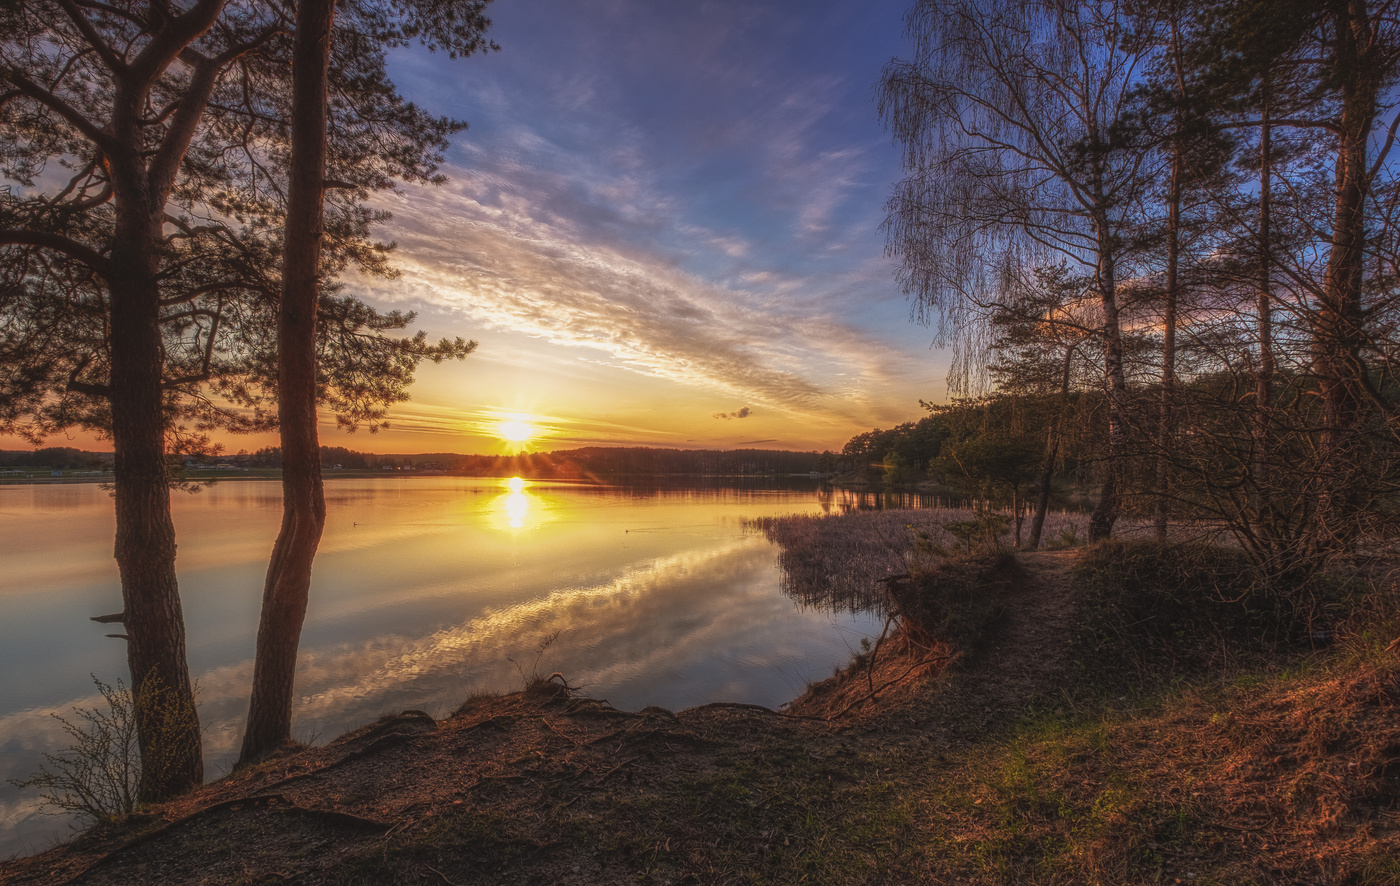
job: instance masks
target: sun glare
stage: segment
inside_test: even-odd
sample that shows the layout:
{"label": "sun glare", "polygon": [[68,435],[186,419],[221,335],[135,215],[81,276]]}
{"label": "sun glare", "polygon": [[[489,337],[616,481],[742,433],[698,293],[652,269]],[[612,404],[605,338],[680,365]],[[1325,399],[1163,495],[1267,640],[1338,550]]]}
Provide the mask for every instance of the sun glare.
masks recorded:
{"label": "sun glare", "polygon": [[536,429],[529,423],[519,419],[512,419],[501,422],[497,425],[497,432],[501,438],[513,443],[522,443],[527,441],[535,435]]}
{"label": "sun glare", "polygon": [[493,501],[492,509],[495,514],[495,528],[514,530],[533,529],[540,525],[547,517],[548,506],[544,500],[528,492],[531,483],[519,477],[512,477],[499,482],[504,492]]}

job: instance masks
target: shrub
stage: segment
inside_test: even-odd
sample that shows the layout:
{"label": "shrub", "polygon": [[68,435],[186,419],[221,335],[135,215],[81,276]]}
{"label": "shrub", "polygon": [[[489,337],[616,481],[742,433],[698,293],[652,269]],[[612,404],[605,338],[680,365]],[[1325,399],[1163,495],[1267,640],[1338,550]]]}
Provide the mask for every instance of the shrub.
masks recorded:
{"label": "shrub", "polygon": [[[167,690],[158,678],[147,678],[139,692],[132,693],[119,679],[114,687],[92,676],[106,707],[75,708],[76,721],[53,714],[74,743],[56,753],[43,755],[46,763],[27,779],[9,779],[19,789],[37,788],[44,811],[54,814],[75,814],[94,823],[104,822],[136,810],[143,772],[160,778],[171,765],[188,758],[182,743],[198,741],[198,732],[188,727],[196,711],[189,701]],[[137,717],[146,717],[151,725],[152,740],[143,753],[138,742]]]}
{"label": "shrub", "polygon": [[180,766],[189,759],[194,749],[188,746],[200,741],[199,730],[190,727],[192,723],[198,723],[197,711],[191,694],[187,696],[168,687],[161,678],[153,674],[146,678],[132,698],[137,718],[148,723],[150,739],[140,756],[140,770],[142,777],[155,784],[166,784],[172,768]]}
{"label": "shrub", "polygon": [[978,554],[945,560],[933,567],[887,585],[893,612],[898,618],[903,635],[907,640],[923,647],[941,646],[959,653],[970,653],[983,640],[989,629],[1002,615],[1002,607],[994,601],[996,586],[1014,580],[1019,574],[1016,558],[1007,551],[989,550]]}
{"label": "shrub", "polygon": [[1231,668],[1330,638],[1332,625],[1345,611],[1346,586],[1320,577],[1288,583],[1265,578],[1242,551],[1199,543],[1111,540],[1086,549],[1075,569],[1085,586],[1076,651],[1083,666],[1118,671],[1140,683]]}
{"label": "shrub", "polygon": [[1005,514],[987,511],[980,512],[971,520],[954,521],[944,524],[944,529],[962,545],[965,552],[969,554],[980,548],[994,549],[1000,546],[1000,537],[1008,533],[1009,519]]}
{"label": "shrub", "polygon": [[106,821],[135,809],[141,769],[136,728],[136,713],[131,692],[118,680],[115,687],[104,683],[93,675],[93,680],[107,707],[74,708],[77,722],[53,714],[73,741],[70,746],[54,754],[44,754],[45,764],[27,779],[9,779],[19,789],[37,788],[46,812],[53,814],[76,814],[95,822]]}

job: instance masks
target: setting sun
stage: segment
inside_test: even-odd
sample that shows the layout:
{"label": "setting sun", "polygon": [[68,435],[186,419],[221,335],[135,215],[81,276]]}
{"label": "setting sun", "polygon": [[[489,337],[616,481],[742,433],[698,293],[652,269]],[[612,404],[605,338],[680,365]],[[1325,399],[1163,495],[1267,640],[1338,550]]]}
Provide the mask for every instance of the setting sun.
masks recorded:
{"label": "setting sun", "polygon": [[507,421],[500,422],[497,427],[497,432],[501,438],[514,443],[523,443],[532,438],[537,432],[534,426],[520,419],[512,419]]}

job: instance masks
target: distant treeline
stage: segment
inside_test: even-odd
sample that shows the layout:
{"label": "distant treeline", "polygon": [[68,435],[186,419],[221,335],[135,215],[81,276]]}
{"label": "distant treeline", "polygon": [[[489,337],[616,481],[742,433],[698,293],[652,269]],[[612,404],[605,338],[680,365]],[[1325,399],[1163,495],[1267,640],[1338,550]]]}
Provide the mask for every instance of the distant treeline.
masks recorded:
{"label": "distant treeline", "polygon": [[913,470],[924,471],[940,453],[943,444],[950,436],[949,422],[941,416],[930,415],[918,420],[904,423],[889,429],[875,429],[852,437],[842,449],[840,467],[846,470],[882,470],[886,461],[895,460]]}
{"label": "distant treeline", "polygon": [[[467,455],[452,453],[399,454],[382,455],[360,452],[336,446],[322,446],[322,468],[329,470],[433,470],[478,476],[523,476],[541,478],[580,478],[625,475],[741,475],[796,474],[835,470],[835,455],[828,453],[746,449],[725,451],[595,447],[540,453],[523,453],[516,455]],[[252,453],[241,453],[225,461],[251,467],[280,467],[281,455],[279,447],[268,447]]]}
{"label": "distant treeline", "polygon": [[100,453],[84,451],[69,447],[46,447],[34,450],[0,450],[0,466],[11,468],[43,468],[81,470],[95,470],[110,466],[112,461],[112,453]]}
{"label": "distant treeline", "polygon": [[[1000,393],[978,398],[956,398],[948,404],[922,404],[931,414],[887,429],[878,428],[851,437],[836,460],[838,471],[893,486],[928,480],[994,500],[1004,493],[1009,499],[1038,477],[1066,486],[1079,486],[1091,480],[1087,472],[1102,441],[1093,416],[1103,408],[1102,398],[1091,393],[1076,392],[1064,398]],[[1046,428],[1054,414],[1070,418],[1069,426],[1059,435],[1049,466],[1045,461]]]}
{"label": "distant treeline", "polygon": [[[828,473],[838,469],[838,458],[832,453],[747,449],[725,451],[592,447],[543,453],[523,453],[516,455],[467,455],[455,453],[379,454],[360,452],[340,446],[321,446],[321,461],[325,470],[391,470],[440,471],[479,476],[524,476],[542,478],[579,478],[622,475],[754,475]],[[33,450],[0,450],[0,468],[96,469],[111,466],[112,453],[89,452],[67,447],[49,447]],[[282,467],[281,447],[267,447],[253,451],[202,459],[202,463],[271,468]]]}

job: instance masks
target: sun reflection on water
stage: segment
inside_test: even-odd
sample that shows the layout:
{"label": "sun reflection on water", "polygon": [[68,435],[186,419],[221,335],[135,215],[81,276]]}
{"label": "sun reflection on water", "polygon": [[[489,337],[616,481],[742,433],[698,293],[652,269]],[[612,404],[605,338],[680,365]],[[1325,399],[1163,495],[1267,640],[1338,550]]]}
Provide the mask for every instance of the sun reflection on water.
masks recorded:
{"label": "sun reflection on water", "polygon": [[518,477],[512,477],[501,484],[508,491],[493,501],[491,507],[493,522],[497,528],[515,530],[533,529],[545,522],[547,506],[541,498],[525,491],[530,484]]}

